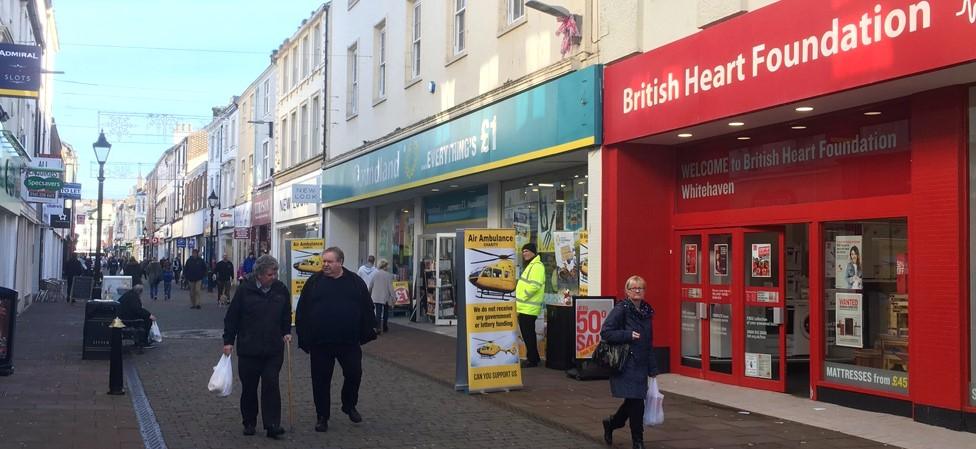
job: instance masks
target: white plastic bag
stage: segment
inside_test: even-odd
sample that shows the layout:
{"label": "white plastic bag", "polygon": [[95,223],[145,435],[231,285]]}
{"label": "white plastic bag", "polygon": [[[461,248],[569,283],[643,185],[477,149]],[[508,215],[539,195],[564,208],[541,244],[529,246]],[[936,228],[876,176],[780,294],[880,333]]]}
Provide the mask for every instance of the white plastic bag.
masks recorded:
{"label": "white plastic bag", "polygon": [[158,325],[156,321],[154,321],[150,329],[149,338],[151,342],[158,343],[162,343],[162,337],[161,332]]}
{"label": "white plastic bag", "polygon": [[233,367],[230,355],[223,355],[218,363],[213,369],[213,373],[210,379],[208,386],[209,391],[216,393],[218,396],[223,397],[229,396],[232,392],[233,386]]}
{"label": "white plastic bag", "polygon": [[646,396],[645,407],[643,422],[644,426],[654,426],[662,424],[664,420],[663,402],[664,397],[659,390],[656,378],[649,379],[648,388]]}

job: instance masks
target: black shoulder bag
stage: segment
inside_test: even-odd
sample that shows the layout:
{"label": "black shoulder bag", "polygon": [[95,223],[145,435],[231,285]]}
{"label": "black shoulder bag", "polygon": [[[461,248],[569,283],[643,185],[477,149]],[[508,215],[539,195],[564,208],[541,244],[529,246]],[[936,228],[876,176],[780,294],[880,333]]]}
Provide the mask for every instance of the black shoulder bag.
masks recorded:
{"label": "black shoulder bag", "polygon": [[601,340],[595,349],[593,359],[597,365],[611,369],[617,373],[621,372],[626,364],[630,354],[630,343],[625,343],[615,344],[609,343],[605,340]]}

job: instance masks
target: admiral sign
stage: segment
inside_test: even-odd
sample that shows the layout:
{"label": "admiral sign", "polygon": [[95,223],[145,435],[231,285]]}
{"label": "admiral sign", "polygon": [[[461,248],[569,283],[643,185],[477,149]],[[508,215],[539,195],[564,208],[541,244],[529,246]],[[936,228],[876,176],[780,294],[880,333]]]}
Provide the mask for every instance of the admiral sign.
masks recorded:
{"label": "admiral sign", "polygon": [[973,0],[956,1],[880,0],[870,2],[838,1],[781,0],[662,47],[608,66],[605,72],[605,143],[621,142],[776,106],[973,61],[976,57],[976,9]]}
{"label": "admiral sign", "polygon": [[0,44],[0,96],[7,97],[37,98],[40,82],[42,48],[38,46],[11,44]]}

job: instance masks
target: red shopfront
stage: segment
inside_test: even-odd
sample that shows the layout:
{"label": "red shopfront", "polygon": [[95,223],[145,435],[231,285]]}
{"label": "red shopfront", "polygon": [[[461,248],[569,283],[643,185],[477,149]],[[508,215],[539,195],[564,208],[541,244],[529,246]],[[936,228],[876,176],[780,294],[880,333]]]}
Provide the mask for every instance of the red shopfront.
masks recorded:
{"label": "red shopfront", "polygon": [[655,340],[673,372],[742,386],[794,393],[829,402],[910,416],[919,421],[976,431],[976,397],[970,397],[973,388],[969,272],[969,177],[971,85],[976,82],[976,48],[961,44],[976,40],[976,25],[954,5],[926,1],[824,2],[784,0],[726,21],[668,45],[607,66],[604,91],[603,208],[603,294],[616,294],[631,273],[644,276],[657,293],[648,296],[657,311]]}

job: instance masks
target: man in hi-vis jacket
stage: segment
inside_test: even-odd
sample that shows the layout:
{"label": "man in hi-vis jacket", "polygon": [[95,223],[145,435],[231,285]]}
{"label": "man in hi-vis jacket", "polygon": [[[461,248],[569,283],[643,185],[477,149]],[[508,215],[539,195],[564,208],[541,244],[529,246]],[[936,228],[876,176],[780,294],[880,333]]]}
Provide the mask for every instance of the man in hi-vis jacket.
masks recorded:
{"label": "man in hi-vis jacket", "polygon": [[522,271],[516,286],[515,297],[516,295],[519,328],[527,350],[526,360],[522,362],[522,367],[533,367],[538,366],[540,358],[536,340],[535,323],[542,310],[544,299],[545,268],[537,254],[536,244],[528,243],[522,247],[522,257],[527,264]]}

